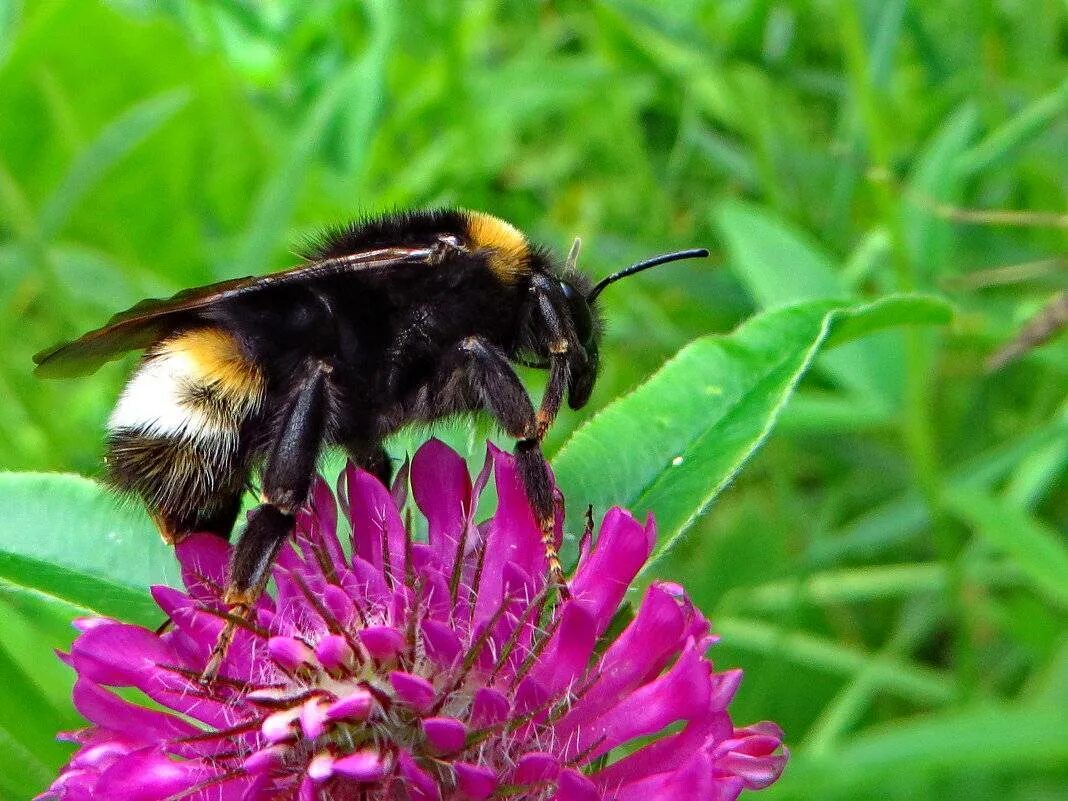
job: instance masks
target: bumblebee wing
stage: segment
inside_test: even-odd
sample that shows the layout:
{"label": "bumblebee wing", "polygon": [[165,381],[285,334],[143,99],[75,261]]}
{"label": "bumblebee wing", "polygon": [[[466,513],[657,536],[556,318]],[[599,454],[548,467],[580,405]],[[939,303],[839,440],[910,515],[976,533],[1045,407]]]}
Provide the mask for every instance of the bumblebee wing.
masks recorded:
{"label": "bumblebee wing", "polygon": [[35,375],[48,378],[63,378],[89,374],[128,351],[146,348],[172,331],[195,319],[198,312],[221,302],[267,289],[346,273],[386,269],[403,264],[430,263],[436,256],[433,248],[392,247],[365,251],[321,260],[264,276],[233,279],[182,291],[168,299],[146,299],[110,318],[104,326],[86,333],[73,341],[59,344],[34,355]]}

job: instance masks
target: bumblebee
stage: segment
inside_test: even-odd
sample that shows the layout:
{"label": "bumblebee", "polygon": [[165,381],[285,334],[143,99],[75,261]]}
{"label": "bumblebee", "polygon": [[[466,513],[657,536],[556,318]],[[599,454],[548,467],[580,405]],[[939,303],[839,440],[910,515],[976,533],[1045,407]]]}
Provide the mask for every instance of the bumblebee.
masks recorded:
{"label": "bumblebee", "polygon": [[[666,261],[708,255],[704,249],[674,253],[638,264],[594,284],[575,268],[578,242],[563,265],[508,223],[484,213],[462,210],[434,210],[390,214],[331,230],[307,247],[302,265],[275,274],[231,280],[185,291],[165,300],[146,300],[111,318],[105,326],[34,356],[39,377],[66,377],[86,374],[129,350],[147,349],[107,423],[106,475],[110,485],[143,500],[165,540],[173,544],[191,532],[207,531],[229,539],[251,472],[259,469],[262,501],[252,512],[232,552],[226,601],[232,615],[247,616],[266,583],[275,557],[295,526],[295,515],[307,499],[322,449],[341,445],[355,463],[389,482],[392,465],[381,442],[400,428],[469,412],[488,412],[516,442],[517,467],[540,526],[552,575],[564,585],[554,545],[552,487],[540,444],[565,398],[574,410],[586,405],[598,374],[601,324],[595,299],[603,288],[617,279]],[[516,363],[547,369],[550,376],[539,408],[535,408],[512,366]],[[204,674],[216,671],[234,627],[221,640]]]}

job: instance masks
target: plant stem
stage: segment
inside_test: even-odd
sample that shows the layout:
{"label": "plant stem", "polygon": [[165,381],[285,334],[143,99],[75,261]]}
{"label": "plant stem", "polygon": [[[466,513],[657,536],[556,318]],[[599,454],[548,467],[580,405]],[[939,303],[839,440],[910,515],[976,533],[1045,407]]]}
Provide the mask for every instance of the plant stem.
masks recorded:
{"label": "plant stem", "polygon": [[[978,670],[971,628],[964,599],[964,577],[959,561],[954,558],[958,547],[957,538],[942,507],[942,479],[931,407],[930,382],[931,349],[923,332],[909,327],[904,333],[905,379],[902,421],[902,439],[912,465],[916,484],[931,514],[931,533],[940,559],[947,569],[949,607],[962,626],[954,647],[964,689],[972,686]],[[888,229],[898,290],[906,292],[916,290],[919,284],[906,239],[900,200],[894,189],[892,167],[892,133],[888,123],[886,107],[871,79],[867,46],[858,1],[849,0],[839,5],[841,32],[848,74],[867,140],[870,163],[868,174],[880,214]]]}

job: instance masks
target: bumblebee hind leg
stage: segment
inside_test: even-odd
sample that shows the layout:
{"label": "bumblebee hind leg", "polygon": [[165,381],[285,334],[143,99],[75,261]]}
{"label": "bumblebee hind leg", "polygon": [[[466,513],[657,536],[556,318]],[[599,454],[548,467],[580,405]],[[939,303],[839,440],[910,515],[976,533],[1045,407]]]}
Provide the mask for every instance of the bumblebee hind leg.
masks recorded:
{"label": "bumblebee hind leg", "polygon": [[326,427],[327,377],[332,369],[324,362],[314,361],[308,363],[297,381],[284,412],[273,432],[262,476],[264,501],[250,513],[247,524],[231,553],[228,585],[224,599],[232,618],[221,632],[201,676],[201,683],[210,683],[218,673],[236,631],[237,619],[248,618],[267,583],[278,552],[295,527],[295,515],[306,502],[311,486]]}

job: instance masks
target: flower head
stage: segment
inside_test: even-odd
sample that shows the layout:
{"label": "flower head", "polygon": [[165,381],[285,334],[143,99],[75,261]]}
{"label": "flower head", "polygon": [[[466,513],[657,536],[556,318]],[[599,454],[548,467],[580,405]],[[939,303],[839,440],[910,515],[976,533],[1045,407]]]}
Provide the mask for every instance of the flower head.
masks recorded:
{"label": "flower head", "polygon": [[[407,481],[391,492],[370,475],[349,466],[340,478],[338,497],[351,525],[351,550],[341,547],[335,498],[321,479],[274,571],[275,594],[261,600],[249,625],[239,630],[216,681],[204,687],[197,678],[224,623],[221,596],[229,546],[213,535],[193,535],[178,546],[187,592],[157,585],[152,595],[174,625],[163,634],[107,619],[84,620],[67,660],[78,673],[73,703],[93,725],[69,736],[81,747],[43,797],[77,800],[242,799],[549,799],[734,799],[743,788],[762,788],[777,779],[787,758],[779,729],[769,722],[735,729],[726,708],[741,679],[740,671],[715,673],[704,655],[713,641],[708,623],[677,584],[656,583],[648,588],[629,622],[609,628],[632,581],[652,551],[656,531],[616,507],[605,515],[597,538],[587,537],[569,583],[571,598],[560,603],[549,584],[540,536],[511,457],[491,445],[486,467],[473,483],[460,456],[434,439],[418,450],[409,470],[414,498],[427,523],[426,540],[415,542],[401,516]],[[473,511],[492,471],[499,503],[490,520],[476,524]],[[152,709],[121,697],[107,687],[134,688],[155,702]]]}

